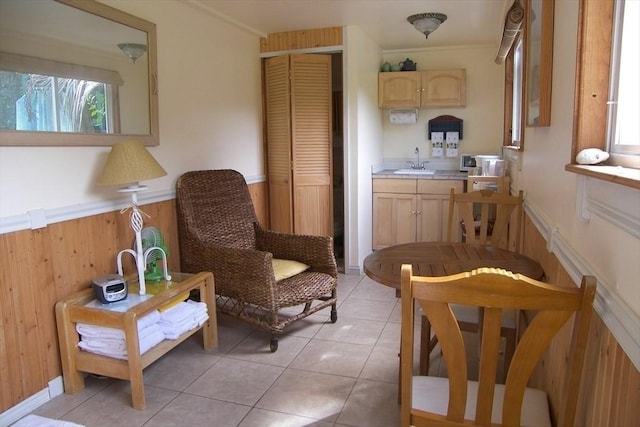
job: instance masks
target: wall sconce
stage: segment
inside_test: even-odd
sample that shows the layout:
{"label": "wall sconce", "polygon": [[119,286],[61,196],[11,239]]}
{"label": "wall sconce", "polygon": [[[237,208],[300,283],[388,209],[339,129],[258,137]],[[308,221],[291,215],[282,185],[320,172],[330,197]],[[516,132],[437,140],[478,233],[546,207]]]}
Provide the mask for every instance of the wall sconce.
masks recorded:
{"label": "wall sconce", "polygon": [[[96,184],[105,186],[118,185],[127,185],[117,191],[131,194],[131,202],[130,225],[135,235],[135,242],[136,250],[126,249],[118,253],[118,261],[119,271],[121,267],[121,257],[123,253],[130,253],[135,259],[138,276],[139,290],[140,295],[146,294],[144,273],[145,267],[144,254],[142,250],[142,241],[141,232],[143,225],[143,213],[138,207],[137,192],[148,189],[138,182],[164,176],[168,174],[146,149],[143,144],[137,141],[129,140],[114,144],[99,178]],[[128,208],[120,212],[128,211]]]}
{"label": "wall sconce", "polygon": [[117,45],[121,49],[125,55],[131,59],[135,63],[136,60],[145,54],[147,50],[147,46],[143,44],[133,43],[122,43]]}
{"label": "wall sconce", "polygon": [[410,23],[420,32],[424,34],[426,39],[434,31],[447,19],[447,15],[440,13],[421,13],[419,14],[415,14],[408,17],[407,20]]}

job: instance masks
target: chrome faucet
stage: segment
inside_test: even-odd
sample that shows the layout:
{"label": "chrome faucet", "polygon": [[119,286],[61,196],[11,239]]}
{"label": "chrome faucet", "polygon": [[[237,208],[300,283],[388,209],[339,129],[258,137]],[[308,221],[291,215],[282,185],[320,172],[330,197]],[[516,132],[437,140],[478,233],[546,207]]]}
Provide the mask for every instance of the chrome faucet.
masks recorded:
{"label": "chrome faucet", "polygon": [[429,163],[427,162],[429,161],[423,161],[421,164],[420,160],[419,149],[420,148],[416,147],[414,152],[416,155],[416,162],[408,161],[407,162],[411,164],[411,169],[420,169],[424,170],[425,168],[425,164]]}

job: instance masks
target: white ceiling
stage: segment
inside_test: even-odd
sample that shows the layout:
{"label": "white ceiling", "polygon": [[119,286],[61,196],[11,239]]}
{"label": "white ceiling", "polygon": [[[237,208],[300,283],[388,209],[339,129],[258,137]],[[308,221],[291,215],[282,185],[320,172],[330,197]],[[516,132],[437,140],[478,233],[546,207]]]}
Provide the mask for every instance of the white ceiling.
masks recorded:
{"label": "white ceiling", "polygon": [[[246,0],[187,0],[187,4],[200,7],[261,36],[265,36],[269,33],[349,25],[358,26],[385,50],[484,44],[499,44],[506,11],[511,4],[511,0]],[[449,18],[427,39],[405,20],[410,15],[424,12],[437,12],[446,14]]]}

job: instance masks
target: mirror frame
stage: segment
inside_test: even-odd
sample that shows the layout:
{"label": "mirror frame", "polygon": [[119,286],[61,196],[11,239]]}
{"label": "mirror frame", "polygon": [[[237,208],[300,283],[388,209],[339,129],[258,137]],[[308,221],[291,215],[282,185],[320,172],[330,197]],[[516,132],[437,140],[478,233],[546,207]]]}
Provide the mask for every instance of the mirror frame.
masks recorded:
{"label": "mirror frame", "polygon": [[110,146],[119,141],[134,139],[139,141],[148,146],[159,145],[158,92],[157,63],[157,36],[155,24],[122,11],[93,0],[54,0],[60,3],[83,11],[142,31],[147,34],[147,48],[149,108],[149,127],[150,133],[146,135],[136,134],[106,134],[55,132],[37,132],[0,130],[0,146]]}
{"label": "mirror frame", "polygon": [[[553,53],[554,0],[526,0],[524,41],[525,55],[525,109],[524,114],[526,127],[541,127],[550,126],[551,118],[552,63]],[[536,50],[532,48],[534,25],[536,31],[540,36],[540,48]],[[534,103],[538,103],[538,112],[537,121],[531,120],[530,113],[533,108]],[[532,21],[532,12],[536,12],[537,20]],[[537,70],[532,68],[532,64],[539,64]]]}

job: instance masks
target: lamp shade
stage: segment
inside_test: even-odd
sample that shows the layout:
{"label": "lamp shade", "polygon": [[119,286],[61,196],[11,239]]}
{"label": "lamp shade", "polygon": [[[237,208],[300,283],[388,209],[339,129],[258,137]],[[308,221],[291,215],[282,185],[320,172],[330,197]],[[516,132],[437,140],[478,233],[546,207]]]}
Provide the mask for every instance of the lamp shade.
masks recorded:
{"label": "lamp shade", "polygon": [[147,150],[141,142],[132,140],[115,143],[112,148],[103,170],[97,182],[98,185],[116,185],[131,184],[146,180],[157,178],[168,174]]}

